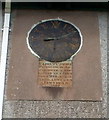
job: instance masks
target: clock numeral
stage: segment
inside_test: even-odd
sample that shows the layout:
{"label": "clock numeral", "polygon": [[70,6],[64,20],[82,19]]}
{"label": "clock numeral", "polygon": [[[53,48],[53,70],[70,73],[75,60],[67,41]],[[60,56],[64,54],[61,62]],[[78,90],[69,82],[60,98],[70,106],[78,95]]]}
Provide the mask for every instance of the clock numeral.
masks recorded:
{"label": "clock numeral", "polygon": [[64,50],[64,55],[68,55],[67,56],[72,54],[70,52],[66,50],[65,52]]}
{"label": "clock numeral", "polygon": [[63,28],[64,29],[68,30],[66,31],[68,32],[72,32],[73,31],[71,26],[70,26],[67,24],[65,24]]}
{"label": "clock numeral", "polygon": [[63,28],[64,29],[66,29],[67,25],[66,23]]}
{"label": "clock numeral", "polygon": [[79,44],[79,43],[75,44],[72,44],[70,45],[72,49],[74,49],[78,48]]}
{"label": "clock numeral", "polygon": [[36,28],[34,32],[41,32],[37,29]]}
{"label": "clock numeral", "polygon": [[41,26],[43,29],[47,29],[48,28],[47,25],[42,24]]}
{"label": "clock numeral", "polygon": [[37,33],[35,32],[39,33],[43,33],[39,30],[37,29],[36,28],[34,32]]}
{"label": "clock numeral", "polygon": [[71,26],[68,26],[67,30],[68,32],[72,32],[73,31]]}
{"label": "clock numeral", "polygon": [[58,28],[60,24],[61,23],[57,21],[53,21],[51,22],[54,28]]}
{"label": "clock numeral", "polygon": [[34,40],[34,37],[32,36],[29,37],[33,40]]}

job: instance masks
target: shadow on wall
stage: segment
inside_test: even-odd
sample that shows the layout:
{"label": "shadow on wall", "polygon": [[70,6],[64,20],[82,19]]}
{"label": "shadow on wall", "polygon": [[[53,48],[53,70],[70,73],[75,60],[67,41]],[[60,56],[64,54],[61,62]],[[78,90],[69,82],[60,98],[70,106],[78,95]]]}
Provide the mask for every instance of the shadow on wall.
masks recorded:
{"label": "shadow on wall", "polygon": [[52,87],[47,87],[43,88],[50,94],[50,97],[51,95],[53,99],[54,99],[59,96],[62,92],[64,88]]}

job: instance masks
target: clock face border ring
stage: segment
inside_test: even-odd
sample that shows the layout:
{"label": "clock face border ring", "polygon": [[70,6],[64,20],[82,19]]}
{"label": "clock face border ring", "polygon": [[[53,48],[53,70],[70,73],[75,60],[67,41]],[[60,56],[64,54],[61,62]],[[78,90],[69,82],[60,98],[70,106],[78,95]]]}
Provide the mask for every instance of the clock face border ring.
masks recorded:
{"label": "clock face border ring", "polygon": [[33,51],[29,44],[29,38],[28,40],[29,36],[29,35],[33,28],[37,26],[37,25],[42,23],[43,22],[51,21],[52,20],[56,20],[68,23],[75,27],[79,33],[81,41],[81,43],[77,51],[68,59],[66,60],[72,60],[75,55],[80,51],[83,45],[83,37],[80,30],[76,25],[69,21],[61,19],[62,18],[58,18],[54,19],[48,19],[42,20],[33,25],[30,30],[29,30],[27,34],[26,41],[28,48],[32,54],[36,56],[36,57],[40,59],[40,56]]}

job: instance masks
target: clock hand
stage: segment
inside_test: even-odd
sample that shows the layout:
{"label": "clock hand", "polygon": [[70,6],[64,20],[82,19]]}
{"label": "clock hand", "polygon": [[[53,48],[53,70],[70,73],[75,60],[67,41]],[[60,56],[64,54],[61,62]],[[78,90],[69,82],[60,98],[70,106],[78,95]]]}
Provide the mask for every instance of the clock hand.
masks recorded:
{"label": "clock hand", "polygon": [[60,37],[52,38],[45,38],[44,41],[47,41],[58,40],[62,38],[64,38],[72,34],[72,32],[74,32],[73,36],[75,33],[74,31],[71,32],[69,33]]}
{"label": "clock hand", "polygon": [[[50,41],[55,40],[57,39],[55,38],[45,38],[44,41]],[[56,45],[55,41],[54,42],[54,47],[53,48],[55,52],[56,47],[55,43]]]}
{"label": "clock hand", "polygon": [[57,39],[55,38],[45,38],[44,41],[51,41]]}
{"label": "clock hand", "polygon": [[54,52],[56,48],[56,44],[54,40]]}
{"label": "clock hand", "polygon": [[76,31],[75,32],[73,31],[69,33],[60,37],[57,37],[57,40],[61,38],[64,38],[72,34],[72,32],[74,32],[73,35],[74,35]]}

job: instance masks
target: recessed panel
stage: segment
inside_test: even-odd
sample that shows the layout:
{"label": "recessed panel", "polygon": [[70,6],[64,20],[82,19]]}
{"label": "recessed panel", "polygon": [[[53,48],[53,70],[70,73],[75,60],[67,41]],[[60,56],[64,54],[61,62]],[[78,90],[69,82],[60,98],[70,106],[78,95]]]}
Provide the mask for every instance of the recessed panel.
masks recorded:
{"label": "recessed panel", "polygon": [[[13,29],[11,35],[11,40],[9,41],[11,45],[11,50],[8,73],[7,79],[7,87],[6,91],[7,95],[6,98],[9,100],[83,100],[98,101],[102,100],[102,80],[101,67],[100,46],[99,28],[98,19],[98,12],[75,11],[71,11],[39,10],[17,10],[14,15],[15,19],[13,21]],[[36,56],[32,55],[30,51],[27,46],[26,41],[27,34],[31,27],[33,25],[37,23],[41,20],[54,18],[58,18],[59,17],[68,21],[75,24],[80,30],[83,36],[83,45],[81,49],[75,57],[74,56],[72,67],[72,86],[70,87],[63,87],[65,88],[57,87],[53,87],[49,88],[38,85],[38,76],[39,64],[39,60]],[[60,50],[62,49],[61,47]]]}

